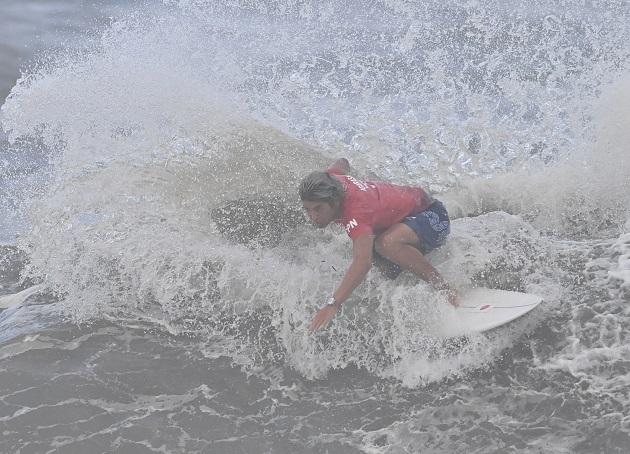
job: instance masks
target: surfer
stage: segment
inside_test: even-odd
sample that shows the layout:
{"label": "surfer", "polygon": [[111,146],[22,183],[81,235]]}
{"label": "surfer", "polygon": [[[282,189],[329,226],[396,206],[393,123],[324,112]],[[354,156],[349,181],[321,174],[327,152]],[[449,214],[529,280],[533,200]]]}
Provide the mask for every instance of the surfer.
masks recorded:
{"label": "surfer", "polygon": [[342,281],[325,306],[318,311],[309,328],[312,332],[327,326],[353,291],[365,278],[374,261],[388,277],[395,278],[404,268],[429,283],[437,290],[445,292],[449,302],[455,306],[459,305],[458,294],[426,259],[425,254],[442,245],[450,232],[450,222],[447,211],[441,202],[432,198],[426,191],[419,187],[398,186],[382,182],[372,182],[359,180],[348,174],[350,167],[348,160],[341,158],[325,171],[316,171],[305,177],[298,188],[303,207],[311,221],[319,228],[324,228],[333,222],[342,225],[353,242],[353,260]]}

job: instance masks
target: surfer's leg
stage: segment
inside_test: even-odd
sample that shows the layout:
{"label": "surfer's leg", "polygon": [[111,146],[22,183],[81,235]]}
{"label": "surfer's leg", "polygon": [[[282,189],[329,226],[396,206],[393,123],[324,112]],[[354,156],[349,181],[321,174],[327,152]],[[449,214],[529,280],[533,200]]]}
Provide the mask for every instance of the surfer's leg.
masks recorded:
{"label": "surfer's leg", "polygon": [[416,233],[412,228],[405,224],[400,223],[392,226],[376,238],[375,243],[376,250],[379,255],[392,262],[413,273],[422,279],[430,283],[437,289],[445,289],[449,288],[447,284],[436,269],[430,264],[420,250],[421,243],[420,239]]}
{"label": "surfer's leg", "polygon": [[413,217],[407,218],[403,223],[394,225],[376,238],[375,245],[376,251],[382,256],[430,283],[438,290],[447,290],[449,302],[455,306],[459,305],[458,293],[453,289],[449,285],[425,257],[426,253],[442,245],[450,232],[450,223],[445,207],[437,200],[428,210]]}

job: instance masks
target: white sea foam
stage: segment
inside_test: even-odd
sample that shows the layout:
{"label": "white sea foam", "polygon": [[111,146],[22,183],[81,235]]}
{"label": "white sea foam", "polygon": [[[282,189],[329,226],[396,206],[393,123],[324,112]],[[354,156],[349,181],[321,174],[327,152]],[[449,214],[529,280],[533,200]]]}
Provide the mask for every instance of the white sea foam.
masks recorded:
{"label": "white sea foam", "polygon": [[533,223],[538,229],[562,236],[585,236],[610,235],[623,230],[625,221],[630,214],[630,162],[628,158],[630,138],[629,132],[630,79],[621,79],[615,83],[604,88],[601,98],[593,102],[593,122],[590,126],[590,140],[586,138],[570,146],[570,153],[556,162],[543,168],[535,168],[498,176],[485,180],[473,180],[445,196],[452,213],[459,215],[468,215],[498,209],[520,214]]}
{"label": "white sea foam", "polygon": [[618,253],[617,263],[608,273],[611,278],[619,280],[622,282],[622,286],[626,288],[630,286],[630,233],[625,233],[616,240],[614,247],[616,250],[616,256]]}

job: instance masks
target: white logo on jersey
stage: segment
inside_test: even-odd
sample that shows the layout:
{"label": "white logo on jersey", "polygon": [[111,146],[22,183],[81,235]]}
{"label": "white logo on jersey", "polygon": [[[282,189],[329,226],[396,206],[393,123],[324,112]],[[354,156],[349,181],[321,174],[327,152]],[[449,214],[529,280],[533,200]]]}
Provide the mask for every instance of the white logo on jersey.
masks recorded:
{"label": "white logo on jersey", "polygon": [[358,226],[358,223],[354,217],[353,219],[349,221],[345,228],[346,230],[346,232],[348,232],[352,229]]}
{"label": "white logo on jersey", "polygon": [[364,182],[360,181],[349,175],[346,175],[346,179],[352,183],[361,191],[366,192],[368,189],[369,185]]}

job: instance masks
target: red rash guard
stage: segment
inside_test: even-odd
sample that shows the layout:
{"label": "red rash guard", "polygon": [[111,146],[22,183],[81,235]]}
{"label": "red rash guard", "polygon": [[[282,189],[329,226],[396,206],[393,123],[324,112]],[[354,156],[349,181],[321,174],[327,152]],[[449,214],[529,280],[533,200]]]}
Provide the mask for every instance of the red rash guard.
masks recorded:
{"label": "red rash guard", "polygon": [[352,176],[343,174],[341,170],[334,168],[330,168],[325,171],[337,178],[343,185],[345,193],[342,209],[342,217],[334,221],[345,227],[350,238],[354,240],[360,236],[369,235],[377,235],[393,225],[399,223],[408,216],[426,210],[433,201],[430,195],[420,187],[414,187],[398,186],[382,182],[369,182],[358,180]]}

